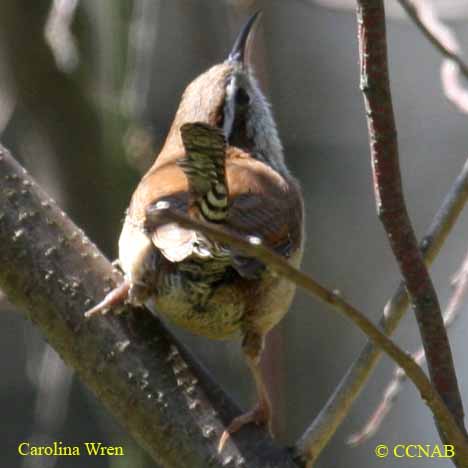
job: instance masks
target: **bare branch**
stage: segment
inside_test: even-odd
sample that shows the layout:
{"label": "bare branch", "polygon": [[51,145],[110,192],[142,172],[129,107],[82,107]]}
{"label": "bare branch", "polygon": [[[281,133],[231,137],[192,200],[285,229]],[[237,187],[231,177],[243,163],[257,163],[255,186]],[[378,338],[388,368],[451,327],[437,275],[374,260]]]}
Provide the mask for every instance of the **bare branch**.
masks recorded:
{"label": "bare branch", "polygon": [[[464,432],[464,413],[450,346],[436,293],[417,242],[407,211],[404,199],[399,164],[398,145],[391,97],[387,59],[384,1],[358,0],[358,32],[361,66],[361,88],[363,92],[368,123],[375,196],[379,216],[387,234],[389,242],[405,282],[415,314],[428,363],[428,367],[432,382],[459,425],[460,429]],[[441,439],[445,440],[446,434],[441,430]]]}
{"label": "bare branch", "polygon": [[[442,18],[452,20],[459,20],[466,17],[467,12],[465,0],[427,0],[434,4],[437,14]],[[345,10],[355,10],[355,0],[295,0],[296,3],[301,3],[313,7],[314,5],[318,5],[328,9]],[[397,0],[392,0],[385,3],[387,17],[400,20],[405,18],[406,14],[398,4]]]}
{"label": "bare branch", "polygon": [[127,309],[124,317],[109,316],[86,321],[82,313],[122,278],[97,249],[11,157],[3,148],[0,152],[0,266],[0,287],[15,304],[28,311],[29,318],[42,329],[48,341],[138,442],[162,465],[169,467],[222,467],[230,462],[251,467],[296,467],[287,451],[278,448],[264,431],[254,427],[247,427],[229,441],[221,454],[217,454],[217,443],[226,423],[240,413],[229,399],[171,336],[160,323],[144,310]]}
{"label": "bare branch", "polygon": [[[335,390],[323,408],[301,438],[310,440],[311,450],[318,455],[328,442],[350,410],[352,405],[360,393],[381,356],[381,350],[368,341]],[[454,182],[421,242],[420,247],[426,264],[430,265],[436,257],[456,222],[468,200],[468,159],[462,170]],[[403,282],[401,282],[392,297],[385,306],[379,325],[387,335],[392,335],[409,306],[409,299]]]}
{"label": "bare branch", "polygon": [[79,63],[79,54],[75,39],[71,31],[71,25],[73,21],[77,5],[79,0],[53,0],[51,8],[45,27],[45,36],[53,52],[57,67],[66,72],[71,72],[75,70]]}
{"label": "bare branch", "polygon": [[[443,432],[445,438],[455,445],[455,450],[462,461],[459,466],[468,467],[468,442],[465,438],[464,432],[460,430],[455,419],[433,386],[420,367],[388,337],[360,312],[340,297],[338,293],[327,290],[309,276],[294,267],[285,259],[262,245],[260,239],[252,236],[247,240],[235,234],[203,221],[196,220],[182,213],[170,210],[168,202],[158,204],[147,212],[147,220],[151,223],[177,222],[183,227],[196,230],[221,243],[232,246],[245,254],[259,259],[274,272],[286,278],[298,286],[303,288],[309,295],[329,305],[350,319],[364,333],[390,357],[401,366],[418,389],[424,402],[430,407],[439,426]],[[316,457],[309,450],[306,440],[300,439],[300,445],[295,446],[299,456],[307,463],[307,467],[312,467]]]}
{"label": "bare branch", "polygon": [[[381,401],[363,428],[358,432],[350,436],[348,443],[355,445],[361,444],[373,436],[380,428],[382,423],[387,415],[393,407],[408,377],[400,367],[396,367],[393,373],[393,378],[386,388]],[[468,253],[463,262],[461,267],[454,280],[454,291],[445,310],[444,317],[444,324],[447,329],[454,323],[459,314],[461,308],[468,292]],[[425,360],[424,349],[421,348],[413,354],[413,358],[420,366]]]}
{"label": "bare branch", "polygon": [[446,57],[441,66],[441,77],[444,91],[447,97],[461,112],[468,113],[468,91],[462,85],[462,75],[468,80],[468,65],[460,58],[461,50],[460,46],[454,34],[438,17],[430,1],[424,0],[398,0],[400,4],[418,27],[433,45]]}
{"label": "bare branch", "polygon": [[[442,39],[440,33],[435,32],[434,24],[432,23],[429,25],[421,19],[421,4],[419,1],[415,2],[411,2],[410,0],[398,0],[401,5],[426,37],[444,56],[454,61],[460,68],[465,77],[468,79],[468,65],[458,56],[459,50],[451,44],[446,42],[446,38]],[[433,12],[429,10],[424,10],[423,15],[426,20],[430,17],[429,14],[433,14]]]}
{"label": "bare branch", "polygon": [[[321,452],[350,410],[352,405],[360,393],[381,356],[381,350],[368,341],[339,384],[319,414],[301,438],[310,440],[312,449],[317,455]],[[431,265],[441,249],[464,207],[468,199],[468,160],[451,187],[441,206],[435,215],[431,225],[420,243],[420,247],[427,265]],[[392,334],[408,308],[409,302],[407,293],[403,281],[385,306],[383,315],[379,324],[387,334]]]}
{"label": "bare branch", "polygon": [[[66,187],[68,200],[82,200],[84,189],[93,192],[98,185],[75,175],[84,173],[92,176],[94,180],[104,180],[105,175],[104,166],[99,163],[104,153],[100,120],[93,101],[90,98],[84,82],[61,72],[57,67],[54,57],[44,38],[44,24],[49,12],[50,2],[29,2],[18,0],[14,2],[0,2],[0,42],[5,53],[5,63],[15,89],[17,105],[33,123],[34,127],[31,133],[48,147],[47,154],[54,158],[53,162],[62,177],[61,184]],[[108,212],[112,210],[104,197],[95,197],[93,210],[84,203],[76,203],[73,209],[74,216],[91,231],[100,225],[100,241],[104,243],[112,237],[108,224],[99,224],[103,212]],[[34,153],[35,159],[40,159],[38,155]]]}
{"label": "bare branch", "polygon": [[141,121],[148,105],[151,76],[151,69],[160,26],[158,23],[160,12],[162,6],[159,2],[155,2],[151,0],[139,0],[133,3],[132,10],[132,15],[129,26],[129,34],[126,72],[121,101],[121,106],[125,115],[129,115],[134,121]]}

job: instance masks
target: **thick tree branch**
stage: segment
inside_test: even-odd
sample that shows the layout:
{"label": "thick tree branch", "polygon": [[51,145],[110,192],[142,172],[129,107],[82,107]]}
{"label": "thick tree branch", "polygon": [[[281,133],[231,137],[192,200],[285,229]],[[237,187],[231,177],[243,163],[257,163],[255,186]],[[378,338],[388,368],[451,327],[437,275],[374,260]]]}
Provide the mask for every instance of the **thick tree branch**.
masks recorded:
{"label": "thick tree branch", "polygon": [[[361,65],[361,86],[364,96],[368,124],[375,193],[378,213],[389,239],[390,245],[397,261],[412,303],[426,355],[431,380],[458,423],[461,430],[464,431],[464,413],[450,347],[437,296],[417,242],[406,208],[402,189],[395,121],[393,112],[388,72],[384,7],[383,0],[358,0],[358,31]],[[440,433],[443,441],[447,434]]]}
{"label": "thick tree branch", "polygon": [[[463,431],[458,427],[456,420],[420,367],[412,360],[411,356],[401,350],[398,346],[359,311],[342,299],[339,294],[329,291],[306,274],[293,267],[287,260],[263,246],[259,238],[251,237],[247,240],[233,233],[228,232],[215,225],[196,220],[182,213],[170,210],[169,204],[165,202],[158,204],[147,212],[147,219],[156,224],[167,222],[176,222],[182,226],[202,232],[211,238],[221,243],[232,246],[249,256],[258,258],[274,272],[281,275],[302,288],[310,295],[329,305],[346,316],[366,334],[373,342],[384,350],[406,373],[418,389],[424,402],[429,406],[446,439],[455,446],[456,453],[460,458],[459,466],[468,468],[468,442]],[[301,439],[297,448],[298,456],[307,463],[307,467],[311,468],[315,460],[315,454],[311,453],[306,439]]]}
{"label": "thick tree branch", "polygon": [[96,302],[121,278],[96,248],[53,202],[43,193],[21,167],[0,146],[0,286],[15,304],[27,310],[30,319],[42,329],[48,340],[68,365],[74,368],[80,377],[135,438],[161,465],[169,467],[211,467],[232,466],[267,467],[292,467],[297,466],[287,452],[275,446],[265,432],[254,427],[245,428],[229,442],[221,454],[217,453],[217,443],[226,423],[239,413],[237,408],[175,341],[160,323],[144,310],[125,309],[132,314],[121,317],[111,316],[89,320],[84,320],[83,311]]}

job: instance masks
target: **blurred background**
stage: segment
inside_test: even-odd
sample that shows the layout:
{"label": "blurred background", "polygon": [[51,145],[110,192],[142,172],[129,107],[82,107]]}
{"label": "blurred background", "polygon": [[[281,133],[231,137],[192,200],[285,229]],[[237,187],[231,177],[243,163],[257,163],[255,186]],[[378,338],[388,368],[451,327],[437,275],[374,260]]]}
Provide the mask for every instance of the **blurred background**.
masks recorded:
{"label": "blurred background", "polygon": [[[290,169],[301,180],[306,201],[307,239],[303,269],[329,288],[335,288],[376,322],[400,278],[374,207],[366,124],[360,88],[354,2],[343,0],[231,0],[2,0],[0,7],[0,140],[111,259],[115,258],[122,219],[132,191],[162,144],[184,88],[196,75],[225,58],[239,28],[248,15],[260,7],[265,13],[256,37],[253,62],[262,86],[271,100]],[[39,331],[3,298],[0,302],[0,366],[3,375],[0,390],[0,457],[4,465],[13,468],[41,467],[142,468],[156,466],[129,437],[47,345]],[[440,81],[440,55],[405,16],[393,0],[388,2],[388,34],[391,82],[398,129],[405,194],[416,231],[421,237],[468,155],[468,119],[445,98]],[[292,444],[322,407],[366,340],[357,329],[337,314],[299,293],[289,314],[272,336],[264,367],[273,385],[279,437],[284,444]],[[452,466],[447,459],[377,459],[374,454],[376,444],[416,443],[433,444],[439,441],[430,413],[409,384],[379,433],[371,440],[354,449],[345,443],[348,436],[365,422],[377,403],[394,366],[384,358],[350,413],[319,460],[318,467],[335,467]],[[243,408],[250,404],[253,389],[237,343],[211,342],[175,330]],[[68,446],[96,440],[125,446],[126,457],[20,457],[17,452],[18,443],[29,440],[34,444],[50,444],[57,440]],[[443,307],[450,295],[450,280],[465,254],[468,216],[464,213],[431,271]],[[468,5],[462,0],[433,1],[438,12],[468,51]],[[464,361],[468,321],[463,315],[450,332],[461,389],[468,409],[468,371]],[[409,313],[395,337],[404,348],[414,351],[420,343],[413,317]]]}

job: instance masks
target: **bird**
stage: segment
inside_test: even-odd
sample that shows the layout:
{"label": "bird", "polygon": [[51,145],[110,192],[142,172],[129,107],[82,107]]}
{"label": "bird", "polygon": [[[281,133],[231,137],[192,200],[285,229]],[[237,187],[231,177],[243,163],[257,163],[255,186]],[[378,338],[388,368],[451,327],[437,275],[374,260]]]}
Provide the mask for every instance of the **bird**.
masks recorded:
{"label": "bird", "polygon": [[237,417],[227,427],[218,443],[221,450],[230,435],[250,423],[267,426],[271,430],[272,410],[268,390],[261,373],[260,361],[266,335],[287,313],[295,293],[295,285],[275,274],[259,260],[244,255],[228,245],[222,245],[200,232],[183,227],[174,222],[155,224],[149,213],[162,206],[181,211],[189,216],[218,226],[239,235],[255,239],[299,268],[302,259],[304,242],[304,207],[301,187],[286,165],[283,148],[269,102],[261,90],[248,57],[255,27],[261,15],[260,11],[250,17],[240,31],[226,60],[213,66],[193,80],[185,90],[163,147],[133,193],[119,240],[119,264],[125,279],[98,304],[85,313],[87,317],[102,313],[124,302],[133,305],[144,305],[151,301],[159,315],[192,333],[216,340],[240,338],[243,354],[255,384],[257,401],[253,408]]}

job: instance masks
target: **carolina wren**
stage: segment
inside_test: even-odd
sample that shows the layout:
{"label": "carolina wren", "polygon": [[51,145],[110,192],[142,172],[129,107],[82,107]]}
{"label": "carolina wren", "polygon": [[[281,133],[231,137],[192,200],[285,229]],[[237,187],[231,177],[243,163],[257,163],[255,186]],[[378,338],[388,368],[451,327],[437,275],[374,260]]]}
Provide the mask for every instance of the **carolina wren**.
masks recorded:
{"label": "carolina wren", "polygon": [[157,313],[194,333],[214,339],[242,337],[242,347],[256,386],[258,401],[252,410],[234,419],[225,433],[221,445],[228,435],[248,423],[269,424],[271,417],[269,397],[260,372],[259,363],[266,334],[287,312],[295,291],[292,283],[274,275],[258,260],[246,257],[226,245],[220,245],[198,232],[171,223],[155,226],[150,221],[149,211],[160,203],[169,203],[171,207],[203,220],[221,225],[238,234],[258,237],[268,247],[285,257],[296,266],[300,264],[303,247],[303,200],[298,183],[290,174],[284,161],[283,150],[269,104],[259,88],[246,57],[249,40],[260,11],[250,18],[241,31],[227,60],[214,66],[190,83],[183,94],[179,107],[163,148],[133,194],[119,241],[119,261],[126,279],[98,305],[85,314],[90,316],[124,301],[137,306],[153,299]]}

